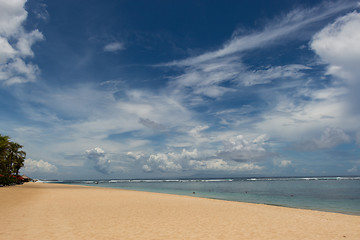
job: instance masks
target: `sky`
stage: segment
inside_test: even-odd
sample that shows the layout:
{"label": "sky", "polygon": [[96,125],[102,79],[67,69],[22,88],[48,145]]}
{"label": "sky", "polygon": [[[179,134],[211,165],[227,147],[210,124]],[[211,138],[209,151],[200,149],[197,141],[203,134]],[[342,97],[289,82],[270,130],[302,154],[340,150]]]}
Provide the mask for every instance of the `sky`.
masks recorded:
{"label": "sky", "polygon": [[57,1],[35,0],[0,0],[0,133],[23,145],[27,155],[22,173],[34,178],[51,179],[107,179],[284,176],[341,176],[360,175],[360,1],[328,1],[246,0],[242,1],[202,0],[193,1],[183,0],[106,0],[67,0]]}

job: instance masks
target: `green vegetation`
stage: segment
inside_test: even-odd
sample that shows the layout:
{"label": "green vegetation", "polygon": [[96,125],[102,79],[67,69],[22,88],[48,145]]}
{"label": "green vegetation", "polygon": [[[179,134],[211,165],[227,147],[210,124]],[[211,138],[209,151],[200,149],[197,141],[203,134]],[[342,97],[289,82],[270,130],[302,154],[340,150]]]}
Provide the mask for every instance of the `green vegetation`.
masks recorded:
{"label": "green vegetation", "polygon": [[0,133],[0,185],[8,185],[21,183],[24,179],[20,176],[19,177],[19,172],[20,168],[24,166],[24,162],[26,155],[25,151],[20,150],[23,146],[15,142],[12,142],[8,136],[2,136]]}

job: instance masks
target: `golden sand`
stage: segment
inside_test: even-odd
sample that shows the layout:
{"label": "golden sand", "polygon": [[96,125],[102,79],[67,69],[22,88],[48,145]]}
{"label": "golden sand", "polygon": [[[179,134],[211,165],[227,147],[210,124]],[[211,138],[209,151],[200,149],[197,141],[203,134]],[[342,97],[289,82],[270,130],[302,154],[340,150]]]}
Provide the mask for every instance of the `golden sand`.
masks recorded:
{"label": "golden sand", "polygon": [[298,239],[305,240],[360,239],[360,216],[288,208],[264,205],[198,198],[194,197],[113,189],[69,185],[38,183],[30,183],[19,186],[0,188],[0,239],[44,240],[61,239],[145,239],[164,239],[168,240],[177,239],[204,239],[245,240],[258,239],[287,240]]}

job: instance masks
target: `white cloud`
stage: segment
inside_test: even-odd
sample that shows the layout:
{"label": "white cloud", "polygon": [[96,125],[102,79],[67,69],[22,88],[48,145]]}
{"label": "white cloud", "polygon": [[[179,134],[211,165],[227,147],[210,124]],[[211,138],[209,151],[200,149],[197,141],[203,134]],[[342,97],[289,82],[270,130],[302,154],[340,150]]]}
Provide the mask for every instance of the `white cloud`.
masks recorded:
{"label": "white cloud", "polygon": [[[273,137],[285,136],[292,140],[297,140],[304,136],[316,136],[314,141],[317,147],[326,148],[346,141],[348,129],[359,128],[358,119],[348,114],[344,97],[348,92],[347,88],[332,87],[313,91],[304,86],[297,87],[306,81],[291,82],[300,93],[290,96],[280,93],[268,98],[267,94],[275,95],[273,90],[256,92],[269,103],[268,111],[261,114],[257,106],[233,106],[233,110],[226,110],[218,113],[227,129],[215,133],[216,125],[209,126],[206,120],[201,121],[199,116],[186,107],[187,103],[204,103],[200,97],[220,98],[240,87],[268,83],[276,79],[301,79],[309,67],[302,65],[292,65],[259,67],[253,70],[244,65],[240,56],[234,56],[256,48],[267,47],[280,39],[285,38],[308,24],[319,20],[343,9],[335,7],[320,15],[314,10],[293,12],[277,22],[273,22],[261,31],[242,36],[236,36],[217,51],[209,52],[199,56],[168,64],[166,66],[175,66],[183,68],[183,74],[173,78],[167,89],[154,93],[142,90],[129,90],[124,87],[114,86],[111,91],[98,90],[95,86],[79,85],[70,89],[59,89],[50,93],[31,94],[27,96],[31,103],[36,103],[36,108],[28,105],[24,106],[28,119],[46,123],[51,134],[42,129],[41,133],[50,148],[58,153],[69,152],[80,155],[90,146],[98,146],[106,144],[106,152],[100,148],[86,150],[86,156],[99,172],[110,173],[111,164],[108,152],[130,152],[126,155],[141,166],[144,172],[166,171],[175,172],[197,170],[260,170],[264,168],[254,163],[268,158],[275,154],[268,151],[270,144],[264,134],[257,138],[251,137],[261,132]],[[7,37],[0,38],[0,58],[4,52],[6,65],[0,68],[0,79],[10,84],[36,80],[39,73],[37,66],[25,61],[25,57],[33,56],[31,45],[43,38],[40,32],[36,31],[20,34],[14,44],[10,44]],[[169,129],[168,135],[158,144],[157,140],[153,142],[147,128],[163,131]],[[131,136],[125,141],[110,139],[111,135],[121,136],[132,132],[140,133],[142,139],[136,139]],[[118,51],[125,48],[121,43],[113,43],[104,47],[104,51]],[[284,167],[293,164],[288,160],[281,160],[278,165]],[[324,126],[333,126],[321,135]],[[194,150],[190,151],[185,149],[181,151],[173,150],[183,147]],[[239,133],[243,134],[233,138],[234,132]],[[168,151],[160,150],[153,150],[168,147]],[[49,135],[56,135],[58,139],[52,139]],[[148,154],[136,152],[140,149]],[[223,142],[225,146],[219,151]],[[211,114],[212,108],[206,114]]]}
{"label": "white cloud", "polygon": [[[232,92],[239,86],[253,86],[253,85],[269,83],[275,79],[279,79],[283,80],[291,78],[293,79],[297,79],[303,76],[302,71],[310,69],[311,68],[301,65],[295,65],[297,64],[282,66],[268,67],[264,69],[250,71],[236,58],[230,57],[224,59],[216,60],[212,60],[208,62],[190,66],[185,68],[184,73],[176,77],[174,82],[170,83],[171,87],[175,86],[175,88],[181,90],[186,89],[187,91],[189,87],[193,90],[193,94],[215,98],[220,97],[227,93]],[[229,83],[229,87],[220,86],[225,83]]]}
{"label": "white cloud", "polygon": [[0,66],[0,80],[4,80],[5,84],[9,85],[17,83],[21,83],[31,81],[35,81],[37,76],[39,72],[39,69],[37,65],[34,65],[30,63],[26,63],[20,58],[16,58],[4,65]]}
{"label": "white cloud", "polygon": [[120,42],[112,42],[114,43],[110,43],[104,46],[104,51],[107,52],[115,52],[125,49],[124,44]]}
{"label": "white cloud", "polygon": [[329,74],[335,75],[345,79],[357,81],[360,75],[360,71],[357,63],[360,62],[360,20],[360,13],[355,11],[339,18],[333,23],[327,26],[314,36],[311,45],[312,48],[325,62],[330,64],[328,71]]}
{"label": "white cloud", "polygon": [[[322,61],[329,64],[328,72],[326,73],[337,77],[337,81],[329,85],[324,85],[320,89],[305,85],[296,87],[296,92],[290,96],[279,94],[277,98],[273,99],[275,103],[274,108],[262,114],[262,121],[255,123],[256,128],[268,134],[273,137],[278,137],[292,141],[300,141],[304,139],[313,139],[298,144],[299,149],[324,149],[333,147],[339,144],[349,142],[350,138],[345,132],[352,133],[357,132],[360,126],[359,119],[360,108],[358,102],[360,102],[359,94],[360,90],[360,71],[357,63],[360,62],[360,37],[358,29],[360,28],[360,14],[355,11],[339,18],[314,35],[311,44],[312,49],[321,57]],[[267,94],[273,94],[273,89],[269,89]],[[324,130],[324,126],[332,126],[328,128]]]}
{"label": "white cloud", "polygon": [[201,132],[209,128],[209,126],[205,125],[199,125],[201,126],[197,126],[193,128],[189,131],[189,134],[190,136],[198,138],[201,137]]}
{"label": "white cloud", "polygon": [[162,132],[167,130],[165,126],[156,122],[153,121],[147,118],[146,119],[142,118],[140,118],[139,120],[139,124],[140,123],[143,125],[148,128]]}
{"label": "white cloud", "polygon": [[263,84],[268,83],[275,79],[282,79],[282,80],[290,78],[293,79],[297,79],[303,76],[304,74],[300,71],[311,69],[310,67],[305,66],[297,64],[292,64],[294,65],[277,66],[273,67],[268,67],[264,69],[261,69],[255,70],[251,72],[246,72],[242,73],[240,78],[241,79],[241,84],[245,86],[250,86],[258,84]]}
{"label": "white cloud", "polygon": [[350,137],[341,129],[337,128],[326,128],[321,136],[321,138],[315,142],[319,148],[331,148],[340,144],[342,144],[350,141]]}
{"label": "white cloud", "polygon": [[36,29],[36,30],[33,31],[29,33],[25,33],[19,38],[17,43],[16,46],[21,56],[28,56],[33,57],[34,55],[34,54],[31,48],[34,43],[38,41],[43,40],[44,38],[43,34]]}
{"label": "white cloud", "polygon": [[234,54],[240,52],[260,47],[276,44],[278,39],[291,36],[293,32],[297,31],[311,24],[322,20],[334,14],[356,6],[353,2],[345,2],[339,1],[337,2],[327,2],[311,9],[297,9],[289,13],[281,19],[272,22],[262,31],[243,36],[236,36],[222,47],[219,50],[208,52],[198,56],[189,58],[181,61],[176,61],[166,65],[176,65],[191,66],[195,64],[199,64]]}
{"label": "white cloud", "polygon": [[176,89],[182,91],[190,87],[193,91],[194,94],[207,96],[212,98],[216,98],[221,96],[227,92],[231,91],[233,89],[221,86],[218,85],[227,81],[234,81],[242,67],[237,58],[230,58],[226,59],[217,59],[211,60],[205,63],[195,64],[184,68],[184,73],[174,78],[174,81],[170,85],[170,89]]}
{"label": "white cloud", "polygon": [[111,171],[110,165],[111,161],[108,158],[105,153],[101,148],[97,147],[94,148],[89,150],[86,150],[86,158],[94,162],[95,164],[94,166],[96,170],[100,172],[100,173],[109,174]]}
{"label": "white cloud", "polygon": [[[92,85],[81,85],[70,88],[61,88],[51,92],[38,91],[31,93],[24,92],[21,98],[30,103],[22,105],[22,110],[27,119],[40,122],[46,127],[36,128],[38,137],[36,142],[33,141],[31,133],[20,132],[23,139],[27,139],[29,145],[33,146],[33,151],[36,152],[36,147],[46,144],[47,148],[43,149],[43,153],[47,158],[56,159],[63,157],[64,152],[73,155],[83,155],[85,160],[84,152],[91,146],[106,146],[105,161],[111,159],[111,168],[118,163],[113,161],[124,161],[131,158],[113,159],[116,154],[120,155],[130,151],[134,153],[141,151],[149,153],[169,143],[177,144],[179,136],[171,133],[178,133],[182,136],[187,136],[187,131],[198,124],[192,118],[192,113],[184,107],[176,98],[160,94],[156,95],[147,91],[133,90],[123,91],[121,98],[115,99],[113,90],[109,91],[97,89]],[[153,131],[148,131],[149,126],[160,130],[162,126],[166,126],[165,130],[169,129],[161,143],[151,141]],[[119,136],[125,135],[126,139],[111,138],[112,135]],[[135,137],[127,134],[133,132],[137,133],[140,137]],[[98,168],[106,173],[107,168],[102,168],[100,162]],[[97,160],[93,160],[87,164],[96,165]],[[51,138],[54,134],[58,138]],[[139,119],[144,119],[140,124]]]}
{"label": "white cloud", "polygon": [[138,160],[146,155],[142,154],[144,153],[138,152],[128,152],[127,155],[136,159],[137,160]]}
{"label": "white cloud", "polygon": [[57,167],[54,165],[48,162],[41,160],[38,161],[30,159],[26,159],[24,163],[24,172],[27,173],[52,173],[57,172]]}
{"label": "white cloud", "polygon": [[0,64],[6,63],[7,60],[15,55],[16,53],[15,49],[10,45],[7,39],[0,36]]}
{"label": "white cloud", "polygon": [[243,135],[239,135],[230,139],[224,143],[224,150],[218,151],[216,155],[220,158],[226,160],[230,160],[240,162],[247,162],[263,160],[272,154],[265,149],[267,137],[266,135],[261,135],[257,137],[251,141],[248,141]]}
{"label": "white cloud", "polygon": [[35,4],[33,11],[32,9],[34,15],[39,19],[43,19],[41,20],[47,21],[49,18],[49,14],[47,10],[47,5],[44,3],[39,1],[39,3],[38,1],[36,6]]}
{"label": "white cloud", "polygon": [[144,166],[143,164],[142,170],[145,172],[152,172],[153,171],[151,167],[149,165],[145,164]]}
{"label": "white cloud", "polygon": [[360,58],[360,13],[355,11],[335,20],[335,22],[327,26],[314,36],[311,45],[312,49],[316,52],[325,63],[329,64],[327,74],[335,76],[341,79],[348,87],[347,100],[352,112],[360,113],[360,108],[358,102],[360,102],[360,95],[358,94],[360,91],[360,70],[359,66]]}
{"label": "white cloud", "polygon": [[292,161],[283,159],[284,160],[276,160],[274,161],[275,165],[279,166],[280,167],[287,167],[292,165]]}
{"label": "white cloud", "polygon": [[18,34],[20,26],[24,22],[27,17],[27,13],[24,7],[26,0],[10,0],[12,1],[4,0],[0,0],[0,35],[2,35],[8,37]]}
{"label": "white cloud", "polygon": [[315,22],[321,21],[337,13],[345,10],[354,7],[354,3],[339,2],[325,3],[311,9],[297,9],[282,17],[271,22],[262,30],[239,36],[235,35],[231,40],[215,51],[209,51],[197,56],[158,65],[165,67],[177,67],[183,70],[183,73],[173,79],[169,89],[174,89],[187,95],[188,100],[194,97],[194,104],[199,100],[194,96],[189,97],[189,90],[196,95],[214,98],[219,98],[241,86],[252,86],[258,84],[268,83],[276,79],[299,78],[303,75],[302,71],[310,68],[302,65],[272,66],[256,70],[249,70],[242,61],[240,54],[245,54],[252,49],[264,48],[281,43],[296,35],[301,34],[300,30],[304,29]]}
{"label": "white cloud", "polygon": [[265,167],[249,162],[240,162],[229,160],[230,159],[213,158],[214,154],[209,151],[202,151],[201,153],[196,149],[189,151],[184,149],[180,152],[159,153],[150,155],[148,159],[144,163],[142,168],[144,172],[153,172],[157,170],[164,172],[194,171],[260,171]]}
{"label": "white cloud", "polygon": [[331,128],[327,127],[323,132],[320,138],[307,141],[297,144],[296,147],[299,150],[312,150],[325,149],[329,149],[338,145],[350,142],[351,139],[342,129],[338,128]]}
{"label": "white cloud", "polygon": [[264,167],[251,163],[243,163],[233,162],[231,165],[229,162],[225,161],[222,159],[213,159],[209,160],[190,160],[189,163],[192,168],[192,169],[196,170],[207,171],[245,171],[262,170],[263,168]]}
{"label": "white cloud", "polygon": [[7,85],[27,82],[35,80],[39,72],[39,70],[37,66],[31,63],[26,63],[26,58],[35,56],[31,48],[34,43],[44,39],[43,35],[37,29],[27,33],[23,27],[23,24],[27,17],[27,13],[24,8],[25,0],[16,0],[10,1],[4,0],[0,0],[0,77],[0,81],[3,81]]}
{"label": "white cloud", "polygon": [[274,107],[262,113],[262,120],[254,124],[256,128],[271,136],[289,140],[290,141],[298,141],[306,138],[319,136],[324,129],[324,126],[330,126],[333,128],[339,128],[351,132],[360,128],[360,124],[358,120],[358,115],[353,112],[349,111],[349,103],[347,96],[349,90],[344,87],[330,87],[322,89],[312,89],[304,86],[296,88],[296,92],[290,96],[282,95],[277,96],[272,100],[275,104]]}
{"label": "white cloud", "polygon": [[197,149],[192,150],[194,151],[189,151],[185,149],[184,149],[179,153],[174,152],[164,153],[159,153],[150,155],[143,166],[143,170],[147,172],[158,170],[165,172],[166,171],[177,171],[186,170],[189,160],[194,159],[198,157],[198,153]]}
{"label": "white cloud", "polygon": [[[224,150],[218,151],[214,150],[214,145],[209,145],[209,149],[205,148],[203,144],[200,144],[201,150],[196,149],[196,148],[191,151],[184,149],[180,152],[173,152],[152,154],[143,163],[143,171],[148,172],[159,170],[164,172],[169,171],[241,171],[261,171],[264,167],[254,163],[254,162],[263,160],[273,155],[265,149],[267,138],[265,135],[261,135],[252,139],[251,141],[246,140],[244,136],[240,135],[221,142],[224,137],[220,136],[211,140],[218,146],[219,140],[224,146]],[[205,125],[193,129],[199,130],[206,129]]]}
{"label": "white cloud", "polygon": [[172,157],[170,153],[170,155],[168,154],[158,153],[156,154],[150,155],[150,156],[146,163],[148,163],[143,166],[143,170],[147,171],[148,172],[152,170],[153,168],[149,166],[152,165],[156,167],[156,168],[162,171],[178,171],[182,169],[182,167],[179,163],[175,162],[177,161],[177,159]]}

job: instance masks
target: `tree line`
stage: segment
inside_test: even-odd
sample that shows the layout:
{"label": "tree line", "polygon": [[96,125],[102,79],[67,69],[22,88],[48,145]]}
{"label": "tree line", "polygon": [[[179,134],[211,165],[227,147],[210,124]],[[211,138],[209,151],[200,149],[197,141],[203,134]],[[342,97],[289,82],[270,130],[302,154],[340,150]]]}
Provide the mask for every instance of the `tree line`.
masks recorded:
{"label": "tree line", "polygon": [[21,176],[19,176],[19,170],[24,166],[24,162],[26,157],[26,153],[20,149],[24,147],[18,143],[11,141],[9,136],[4,136],[0,134],[0,185],[7,185],[15,183],[19,183],[23,180]]}

